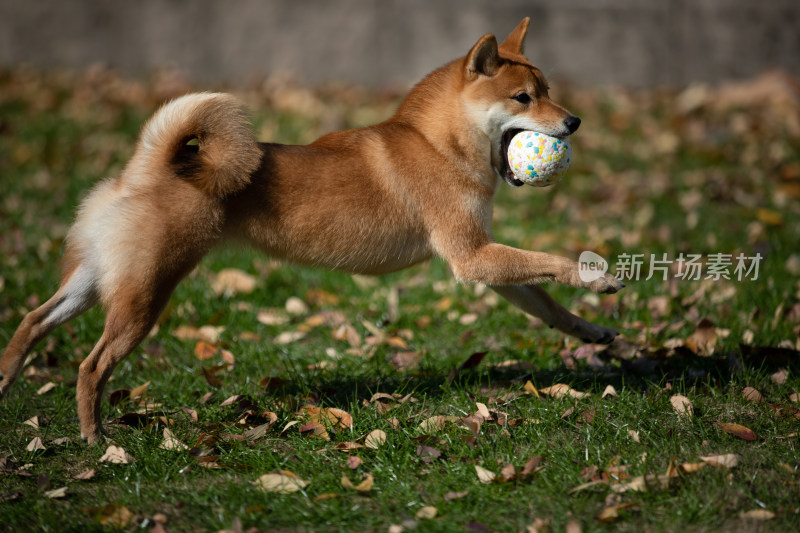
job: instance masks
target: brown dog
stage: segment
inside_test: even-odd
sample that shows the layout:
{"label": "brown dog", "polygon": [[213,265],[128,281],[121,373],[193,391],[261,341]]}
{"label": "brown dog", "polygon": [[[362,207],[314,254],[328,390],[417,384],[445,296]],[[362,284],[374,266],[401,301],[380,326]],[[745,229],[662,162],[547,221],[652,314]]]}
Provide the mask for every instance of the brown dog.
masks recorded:
{"label": "brown dog", "polygon": [[107,312],[104,334],[78,370],[77,401],[82,437],[93,443],[101,437],[100,398],[113,370],[148,334],[177,284],[213,246],[230,239],[244,241],[273,256],[300,263],[366,274],[380,274],[402,269],[436,255],[447,261],[458,281],[487,284],[517,306],[563,332],[589,342],[609,343],[618,332],[577,318],[550,298],[537,284],[551,281],[611,294],[625,285],[609,274],[590,282],[582,282],[576,262],[546,253],[519,250],[493,242],[490,229],[494,193],[502,180],[519,187],[508,167],[506,152],[511,136],[518,130],[533,130],[561,138],[574,132],[581,121],[548,98],[548,86],[540,71],[522,55],[528,22],[526,18],[499,47],[493,34],[482,37],[466,55],[429,74],[411,91],[393,118],[372,127],[329,134],[306,147],[257,143],[238,103],[228,95],[203,93],[184,96],[162,107],[144,127],[134,155],[120,177],[99,183],[83,202],[67,240],[62,282],[54,296],[23,319],[0,360],[0,393],[6,393],[21,370],[27,354],[48,332],[100,302]]}

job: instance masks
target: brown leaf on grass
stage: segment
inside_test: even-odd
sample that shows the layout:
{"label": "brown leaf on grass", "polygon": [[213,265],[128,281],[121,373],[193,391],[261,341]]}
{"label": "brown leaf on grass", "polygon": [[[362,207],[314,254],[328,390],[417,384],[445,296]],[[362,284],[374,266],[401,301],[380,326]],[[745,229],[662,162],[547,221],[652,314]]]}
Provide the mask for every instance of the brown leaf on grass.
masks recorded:
{"label": "brown leaf on grass", "polygon": [[188,449],[188,446],[175,437],[175,436],[169,428],[164,428],[163,433],[164,439],[159,448],[167,450],[183,450]]}
{"label": "brown leaf on grass", "polygon": [[794,392],[789,395],[789,400],[792,402],[796,403],[800,403],[800,393],[796,392]]}
{"label": "brown leaf on grass", "polygon": [[517,476],[516,474],[516,470],[513,464],[509,463],[504,466],[501,470],[500,475],[495,478],[495,481],[500,482],[506,482],[514,480]]}
{"label": "brown leaf on grass", "polygon": [[740,458],[737,454],[729,453],[730,454],[717,455],[701,456],[700,459],[705,463],[714,466],[724,468],[733,468],[739,465]]}
{"label": "brown leaf on grass", "polygon": [[44,496],[51,499],[58,499],[66,497],[67,488],[66,486],[59,488],[55,489],[44,492]]}
{"label": "brown leaf on grass", "polygon": [[331,440],[329,435],[325,427],[318,422],[312,421],[299,426],[299,432],[303,435],[307,436],[311,436],[322,439],[327,441]]}
{"label": "brown leaf on grass", "polygon": [[279,326],[287,324],[289,321],[287,314],[283,309],[263,309],[258,312],[256,317],[258,322],[270,326]]}
{"label": "brown leaf on grass", "polygon": [[333,339],[340,341],[346,341],[352,347],[356,348],[362,345],[362,339],[354,327],[348,323],[343,323],[333,333]]}
{"label": "brown leaf on grass", "polygon": [[436,508],[432,506],[424,506],[418,510],[415,514],[415,520],[429,520],[433,519],[437,516],[438,512]]}
{"label": "brown leaf on grass", "polygon": [[342,409],[334,408],[322,408],[310,404],[306,404],[299,409],[298,416],[306,416],[313,422],[319,422],[340,429],[350,429],[353,425],[353,420],[351,415]]}
{"label": "brown leaf on grass", "polygon": [[478,465],[474,465],[476,473],[480,482],[486,484],[492,483],[496,477],[495,473],[484,468]]}
{"label": "brown leaf on grass", "polygon": [[72,476],[73,479],[80,480],[89,480],[93,478],[96,474],[95,469],[88,468],[84,470],[79,473]]}
{"label": "brown leaf on grass", "polygon": [[198,414],[196,410],[191,409],[187,407],[182,407],[181,409],[184,413],[188,415],[193,422],[197,422],[199,418],[198,419]]}
{"label": "brown leaf on grass", "polygon": [[266,492],[272,492],[286,494],[298,491],[308,486],[309,482],[302,479],[291,471],[284,470],[265,474],[259,477],[254,483],[257,487]]}
{"label": "brown leaf on grass", "polygon": [[678,467],[681,472],[688,474],[695,473],[705,467],[709,463],[702,462],[698,463],[681,463]]}
{"label": "brown leaf on grass", "polygon": [[383,445],[387,441],[387,436],[385,432],[379,429],[377,429],[372,431],[365,437],[364,442],[365,447],[372,449],[377,449]]}
{"label": "brown leaf on grass", "polygon": [[594,517],[598,522],[605,523],[610,523],[620,517],[619,511],[638,506],[638,504],[636,503],[629,502],[606,507]]}
{"label": "brown leaf on grass", "polygon": [[412,352],[402,352],[392,355],[389,359],[390,364],[398,371],[407,371],[415,369],[418,365],[422,357],[421,352],[417,351]]}
{"label": "brown leaf on grass", "polygon": [[618,394],[616,390],[613,386],[613,385],[608,384],[605,388],[601,396],[602,400],[608,397],[614,398],[618,397]]}
{"label": "brown leaf on grass", "polygon": [[346,465],[349,469],[354,470],[358,468],[362,463],[363,465],[363,461],[360,457],[356,456],[349,456],[346,462]]}
{"label": "brown leaf on grass", "polygon": [[172,331],[172,335],[181,340],[201,340],[213,344],[218,342],[220,336],[225,328],[221,326],[215,326],[207,325],[200,328],[196,328],[189,326],[180,326]]}
{"label": "brown leaf on grass", "polygon": [[307,336],[307,332],[297,330],[299,331],[287,331],[280,334],[273,339],[273,343],[280,345],[288,344],[302,339]]}
{"label": "brown leaf on grass", "polygon": [[785,368],[783,368],[770,375],[770,379],[775,383],[781,385],[785,384],[788,376],[788,370]]}
{"label": "brown leaf on grass", "polygon": [[206,360],[212,358],[218,352],[218,348],[211,344],[205,341],[198,341],[194,348],[194,353],[195,357],[199,360]]}
{"label": "brown leaf on grass", "polygon": [[608,481],[604,479],[599,479],[597,480],[592,480],[574,487],[568,491],[568,495],[572,495],[592,487],[600,485],[608,485]]}
{"label": "brown leaf on grass", "polygon": [[99,513],[96,515],[98,522],[102,525],[109,526],[118,529],[124,529],[129,525],[133,517],[133,513],[126,507],[115,504],[108,504],[100,509]]}
{"label": "brown leaf on grass", "polygon": [[221,380],[216,376],[216,372],[217,372],[226,366],[223,365],[215,367],[203,368],[201,371],[209,385],[214,388],[221,388],[222,384]]}
{"label": "brown leaf on grass", "polygon": [[122,448],[112,445],[110,445],[98,461],[115,464],[128,464],[136,460],[129,453]]}
{"label": "brown leaf on grass", "polygon": [[539,390],[540,393],[557,399],[568,397],[579,399],[590,396],[590,393],[580,392],[573,389],[567,385],[562,383],[560,383]]}
{"label": "brown leaf on grass", "polygon": [[570,518],[565,525],[565,533],[581,533],[582,530],[579,522],[575,518]]}
{"label": "brown leaf on grass", "polygon": [[703,318],[697,325],[695,331],[685,340],[685,346],[695,353],[702,356],[708,356],[713,354],[715,349],[718,336],[717,329],[712,321],[708,318]]}
{"label": "brown leaf on grass", "polygon": [[716,426],[723,431],[744,440],[753,441],[757,439],[756,434],[750,429],[744,426],[735,423],[715,422]]}
{"label": "brown leaf on grass", "polygon": [[760,403],[764,401],[762,394],[756,389],[752,387],[745,387],[742,392],[742,397],[747,400]]}
{"label": "brown leaf on grass", "polygon": [[545,461],[543,456],[533,456],[527,461],[523,467],[522,471],[516,477],[524,478],[542,470],[545,467],[541,464]]}
{"label": "brown leaf on grass", "polygon": [[469,490],[463,490],[465,491],[455,492],[451,491],[444,494],[443,499],[446,501],[451,501],[465,497],[469,494]]}
{"label": "brown leaf on grass", "polygon": [[218,272],[211,281],[211,289],[218,295],[232,296],[240,293],[245,294],[251,293],[255,288],[258,280],[253,276],[241,270],[234,268],[225,268]]}
{"label": "brown leaf on grass", "polygon": [[374,483],[374,479],[371,473],[368,473],[361,482],[357,485],[353,484],[347,476],[343,475],[340,481],[342,486],[347,489],[356,491],[361,492],[368,492],[372,490]]}
{"label": "brown leaf on grass", "polygon": [[26,447],[27,451],[31,452],[39,450],[44,450],[48,449],[44,446],[41,438],[37,436],[30,441]]}
{"label": "brown leaf on grass", "polygon": [[442,453],[439,449],[430,446],[419,444],[416,451],[417,456],[419,456],[422,461],[429,464],[433,462],[441,457]]}
{"label": "brown leaf on grass", "polygon": [[776,515],[775,513],[766,509],[752,509],[754,510],[742,511],[739,515],[739,517],[744,519],[764,521],[773,519]]}
{"label": "brown leaf on grass", "polygon": [[683,416],[690,417],[693,415],[693,406],[691,401],[687,398],[679,394],[675,394],[670,397],[670,402],[674,410],[679,416]]}
{"label": "brown leaf on grass", "polygon": [[631,429],[629,429],[628,432],[629,435],[632,440],[637,443],[641,443],[639,435],[639,432]]}
{"label": "brown leaf on grass", "polygon": [[358,449],[362,449],[366,446],[357,442],[347,441],[345,442],[340,442],[335,445],[334,449],[338,451],[343,451],[347,452]]}
{"label": "brown leaf on grass", "polygon": [[538,390],[533,384],[530,380],[528,380],[523,387],[526,392],[536,397],[536,398],[540,398],[540,394]]}
{"label": "brown leaf on grass", "polygon": [[437,415],[428,418],[421,422],[417,428],[420,431],[427,433],[432,433],[440,431],[444,428],[447,422],[451,420],[452,417],[441,415]]}
{"label": "brown leaf on grass", "polygon": [[38,416],[34,416],[24,421],[23,424],[28,425],[36,429],[39,429],[39,420]]}
{"label": "brown leaf on grass", "polygon": [[48,382],[48,383],[39,388],[36,393],[37,395],[41,395],[45,394],[50,391],[54,388],[56,387],[56,383],[52,382]]}

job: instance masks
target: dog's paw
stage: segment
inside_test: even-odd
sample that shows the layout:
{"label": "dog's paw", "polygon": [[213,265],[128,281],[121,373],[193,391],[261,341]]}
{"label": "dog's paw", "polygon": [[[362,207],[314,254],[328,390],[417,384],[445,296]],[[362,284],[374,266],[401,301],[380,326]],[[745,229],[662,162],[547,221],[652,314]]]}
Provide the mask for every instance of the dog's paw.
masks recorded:
{"label": "dog's paw", "polygon": [[594,331],[586,332],[581,338],[582,341],[589,344],[610,344],[620,334],[617,330],[594,325]]}
{"label": "dog's paw", "polygon": [[604,276],[589,283],[588,288],[594,292],[601,294],[612,294],[627,286],[621,280],[611,274],[606,273]]}

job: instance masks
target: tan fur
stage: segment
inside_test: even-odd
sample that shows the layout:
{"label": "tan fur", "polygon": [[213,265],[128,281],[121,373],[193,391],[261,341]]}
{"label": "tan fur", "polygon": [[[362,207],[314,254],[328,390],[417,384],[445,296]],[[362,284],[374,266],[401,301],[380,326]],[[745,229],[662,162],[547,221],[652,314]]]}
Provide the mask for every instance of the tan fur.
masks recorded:
{"label": "tan fur", "polygon": [[[514,129],[533,129],[557,136],[569,135],[576,128],[575,117],[549,99],[546,80],[521,53],[528,22],[526,18],[499,47],[493,35],[483,36],[467,55],[431,73],[412,90],[393,118],[375,126],[328,134],[306,147],[256,143],[239,104],[229,95],[205,93],[185,96],[162,107],[144,127],[135,154],[119,178],[99,183],[86,198],[68,235],[63,282],[53,298],[26,316],[0,359],[0,393],[6,393],[20,371],[28,351],[51,330],[100,301],[107,312],[104,334],[79,368],[77,397],[81,432],[90,443],[98,440],[101,430],[100,405],[103,389],[115,366],[135,348],[152,327],[176,285],[214,244],[227,240],[244,241],[273,256],[300,263],[366,274],[388,273],[439,255],[448,262],[459,281],[486,283],[516,305],[562,331],[590,342],[611,342],[617,331],[585,322],[554,302],[537,284],[548,280],[602,292],[614,292],[624,285],[611,275],[589,283],[581,282],[575,262],[549,254],[516,249],[493,242],[490,231],[494,193],[504,178],[504,135]],[[529,103],[516,98],[521,92],[533,98]]]}

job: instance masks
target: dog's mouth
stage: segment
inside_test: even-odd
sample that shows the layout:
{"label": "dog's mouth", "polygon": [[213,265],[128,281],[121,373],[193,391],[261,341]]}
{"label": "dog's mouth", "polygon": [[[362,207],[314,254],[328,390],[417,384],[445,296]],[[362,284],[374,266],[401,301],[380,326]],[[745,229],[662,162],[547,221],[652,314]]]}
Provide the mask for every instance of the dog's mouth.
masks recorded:
{"label": "dog's mouth", "polygon": [[510,129],[505,131],[502,137],[500,149],[500,156],[501,166],[500,173],[504,180],[510,185],[516,187],[524,186],[524,182],[516,179],[508,161],[508,149],[513,138],[516,134],[525,130],[519,129]]}

